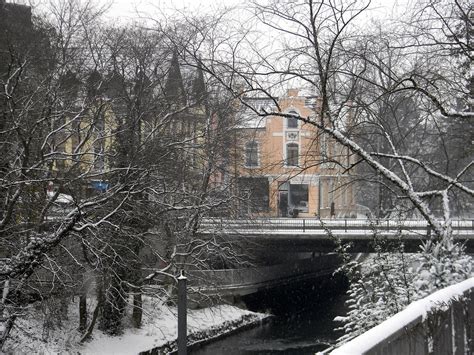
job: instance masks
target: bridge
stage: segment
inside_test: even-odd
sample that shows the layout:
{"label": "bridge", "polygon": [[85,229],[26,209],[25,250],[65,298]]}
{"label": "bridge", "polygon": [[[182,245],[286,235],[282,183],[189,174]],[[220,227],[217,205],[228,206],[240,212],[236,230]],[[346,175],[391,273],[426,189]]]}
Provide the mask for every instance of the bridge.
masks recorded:
{"label": "bridge", "polygon": [[[188,290],[190,297],[188,301],[192,307],[197,306],[201,307],[213,302],[217,299],[225,299],[230,302],[247,302],[273,291],[286,289],[286,286],[300,286],[310,284],[316,290],[322,287],[335,287],[345,280],[341,273],[334,277],[334,273],[342,264],[342,258],[336,253],[301,259],[296,259],[290,262],[285,262],[274,265],[258,266],[243,268],[207,270],[186,270],[185,274],[188,281]],[[154,280],[143,287],[146,292],[155,292],[158,284],[160,288],[165,278],[161,276],[153,279]],[[315,287],[314,280],[318,281]],[[145,269],[149,272],[153,270]]]}
{"label": "bridge", "polygon": [[474,349],[474,277],[438,291],[427,297],[411,304],[404,310],[352,340],[331,352],[330,355],[376,355],[380,354],[395,355],[399,354],[414,355],[442,355],[451,354],[455,355],[472,354]]}
{"label": "bridge", "polygon": [[[308,219],[294,218],[227,219],[208,218],[203,220],[198,233],[203,236],[220,234],[241,241],[258,244],[277,250],[290,250],[296,252],[332,252],[340,244],[350,244],[349,252],[356,253],[365,253],[374,251],[375,241],[397,245],[402,241],[406,252],[417,252],[421,243],[432,239],[433,235],[430,227],[425,220],[407,220],[399,221],[391,220],[331,219],[323,220],[315,218]],[[474,220],[452,220],[453,240],[465,244],[467,253],[474,253]]]}
{"label": "bridge", "polygon": [[207,295],[218,295],[222,297],[229,296],[243,296],[260,291],[273,288],[291,283],[317,278],[323,276],[330,276],[342,263],[341,258],[336,254],[328,254],[311,258],[296,260],[292,262],[268,266],[260,266],[249,268],[233,269],[211,270],[191,270],[186,273],[191,291],[197,293],[203,293]]}

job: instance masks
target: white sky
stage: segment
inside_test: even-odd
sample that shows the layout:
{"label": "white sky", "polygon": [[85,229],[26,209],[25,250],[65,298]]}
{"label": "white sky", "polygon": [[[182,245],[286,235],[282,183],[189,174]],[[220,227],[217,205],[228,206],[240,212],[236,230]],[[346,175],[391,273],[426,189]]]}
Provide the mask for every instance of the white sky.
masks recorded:
{"label": "white sky", "polygon": [[106,4],[111,2],[112,4],[107,17],[115,21],[126,22],[135,20],[140,17],[151,17],[176,15],[176,10],[187,15],[214,13],[218,9],[227,6],[231,6],[236,5],[242,2],[237,0],[156,0],[98,0],[98,2]]}
{"label": "white sky", "polygon": [[[127,21],[137,17],[137,9],[141,16],[149,16],[162,12],[166,14],[171,14],[176,10],[183,11],[186,15],[212,13],[217,9],[228,6],[229,7],[238,5],[245,6],[245,0],[96,0],[100,3],[112,3],[110,10],[109,17],[121,21]],[[406,8],[407,3],[411,0],[372,0],[371,8],[374,8],[373,15],[379,17],[390,17],[397,13],[403,12]]]}
{"label": "white sky", "polygon": [[[245,0],[91,0],[98,4],[111,6],[107,16],[111,21],[122,23],[127,23],[142,17],[170,16],[176,14],[176,10],[181,11],[187,15],[203,14],[215,12],[219,8],[235,6],[238,5],[245,6]],[[373,16],[385,18],[392,17],[394,13],[398,13],[403,12],[406,8],[408,3],[417,0],[372,0],[371,8],[375,9],[371,12]],[[9,2],[25,4],[35,6],[47,3],[50,0],[6,0]],[[54,0],[58,2],[64,0]]]}

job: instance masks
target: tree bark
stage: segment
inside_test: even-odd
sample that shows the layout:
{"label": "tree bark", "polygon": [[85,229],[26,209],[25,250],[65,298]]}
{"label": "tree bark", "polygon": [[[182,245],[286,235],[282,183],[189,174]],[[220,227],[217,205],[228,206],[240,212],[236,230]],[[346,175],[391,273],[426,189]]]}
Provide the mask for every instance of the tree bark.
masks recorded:
{"label": "tree bark", "polygon": [[80,295],[79,302],[79,331],[82,333],[86,330],[87,326],[87,294],[88,293],[84,292]]}
{"label": "tree bark", "polygon": [[81,339],[80,342],[81,343],[89,339],[92,333],[100,311],[102,305],[101,302],[98,302],[94,310],[91,322],[86,332]]}
{"label": "tree bark", "polygon": [[132,321],[133,327],[138,328],[140,328],[142,323],[143,308],[142,307],[143,303],[141,290],[137,290],[139,291],[133,295],[133,306]]}

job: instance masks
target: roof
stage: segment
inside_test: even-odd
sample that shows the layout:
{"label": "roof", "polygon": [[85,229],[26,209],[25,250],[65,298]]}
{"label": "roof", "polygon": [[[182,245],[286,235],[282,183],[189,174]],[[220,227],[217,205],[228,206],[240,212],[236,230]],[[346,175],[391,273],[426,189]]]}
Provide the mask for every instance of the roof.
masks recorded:
{"label": "roof", "polygon": [[240,128],[254,129],[257,128],[265,128],[266,117],[260,116],[255,112],[268,112],[275,111],[276,108],[274,100],[278,100],[278,98],[260,97],[243,97],[242,100],[246,103],[241,105],[241,109],[237,115],[238,124],[237,127]]}

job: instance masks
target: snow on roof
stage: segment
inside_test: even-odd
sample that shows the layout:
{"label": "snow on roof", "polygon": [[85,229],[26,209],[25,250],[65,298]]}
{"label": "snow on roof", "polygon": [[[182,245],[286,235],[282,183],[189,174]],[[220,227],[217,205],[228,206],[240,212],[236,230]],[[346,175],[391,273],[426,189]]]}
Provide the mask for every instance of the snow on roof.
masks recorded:
{"label": "snow on roof", "polygon": [[[247,96],[242,98],[243,103],[241,106],[240,111],[237,116],[239,124],[237,128],[265,128],[266,118],[258,115],[257,112],[273,112],[278,111],[275,102],[279,100],[279,97],[251,97]],[[317,96],[311,95],[302,95],[301,92],[297,92],[298,98],[305,98],[305,106],[314,107],[317,101]],[[282,97],[287,99],[287,96]]]}
{"label": "snow on roof", "polygon": [[246,129],[266,128],[265,127],[266,118],[264,117],[259,116],[252,112],[248,112],[250,113],[240,113],[238,116],[238,121],[237,128]]}
{"label": "snow on roof", "polygon": [[262,116],[260,116],[255,112],[271,112],[277,109],[272,98],[266,97],[244,97],[243,99],[246,105],[242,105],[239,113],[238,114],[238,128],[254,128],[265,128],[266,118]]}

